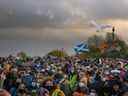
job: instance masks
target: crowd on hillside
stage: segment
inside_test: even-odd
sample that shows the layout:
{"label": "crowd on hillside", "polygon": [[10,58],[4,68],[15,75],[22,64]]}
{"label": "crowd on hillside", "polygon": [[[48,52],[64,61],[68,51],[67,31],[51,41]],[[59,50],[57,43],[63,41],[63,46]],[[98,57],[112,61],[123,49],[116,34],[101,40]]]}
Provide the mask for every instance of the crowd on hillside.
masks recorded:
{"label": "crowd on hillside", "polygon": [[66,57],[60,58],[53,56],[35,57],[31,57],[24,59],[19,56],[13,56],[11,55],[7,57],[0,57],[0,96],[128,96],[128,60],[120,59],[103,58],[97,59],[82,59],[82,61],[79,57],[75,56]]}

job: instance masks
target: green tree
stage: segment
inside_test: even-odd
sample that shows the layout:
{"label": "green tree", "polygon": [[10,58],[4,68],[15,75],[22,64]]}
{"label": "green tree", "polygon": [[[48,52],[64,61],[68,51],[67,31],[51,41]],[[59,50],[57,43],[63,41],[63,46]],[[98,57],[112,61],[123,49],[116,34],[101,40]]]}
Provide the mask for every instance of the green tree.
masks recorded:
{"label": "green tree", "polygon": [[88,53],[89,57],[94,58],[100,58],[101,57],[101,53],[100,49],[92,46],[90,48],[90,52]]}
{"label": "green tree", "polygon": [[103,40],[104,42],[104,38],[101,36],[95,35],[93,36],[88,38],[88,42],[89,46],[94,46],[98,47],[101,43]]}
{"label": "green tree", "polygon": [[28,56],[25,52],[21,51],[23,52],[19,52],[18,55],[19,55],[21,60],[26,61],[28,57]]}
{"label": "green tree", "polygon": [[67,57],[68,55],[65,51],[59,50],[54,50],[48,53],[48,55],[50,55],[60,57]]}
{"label": "green tree", "polygon": [[[114,36],[115,39],[113,41],[113,34],[111,33],[107,33],[104,39],[102,36],[99,36],[95,35],[89,38],[88,37],[88,42],[90,50],[91,51],[83,54],[85,54],[91,58],[107,57],[112,58],[124,58],[128,57],[128,46],[125,41],[124,41],[120,39],[119,38],[115,33]],[[108,48],[106,49],[105,50],[102,54],[101,51],[101,49],[100,51],[99,46],[103,43],[101,42],[106,42],[108,44]]]}

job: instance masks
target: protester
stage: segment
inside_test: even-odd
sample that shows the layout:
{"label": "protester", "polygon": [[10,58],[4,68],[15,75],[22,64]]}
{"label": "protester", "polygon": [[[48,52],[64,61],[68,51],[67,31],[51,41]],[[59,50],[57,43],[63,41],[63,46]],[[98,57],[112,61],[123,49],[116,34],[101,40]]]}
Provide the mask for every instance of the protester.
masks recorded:
{"label": "protester", "polygon": [[[19,56],[11,56],[13,55],[6,57],[0,57],[0,86],[1,90],[0,91],[0,96],[127,96],[128,92],[128,71],[127,64],[128,60],[126,59],[121,59],[103,58],[97,59],[95,60],[87,58],[88,59],[80,59],[80,58],[76,56],[66,57],[61,57],[61,58],[53,56],[48,55],[43,57],[28,57],[24,59]],[[1,95],[2,94],[7,94],[5,95]]]}
{"label": "protester", "polygon": [[0,89],[0,96],[11,96],[11,94],[7,91],[3,89]]}

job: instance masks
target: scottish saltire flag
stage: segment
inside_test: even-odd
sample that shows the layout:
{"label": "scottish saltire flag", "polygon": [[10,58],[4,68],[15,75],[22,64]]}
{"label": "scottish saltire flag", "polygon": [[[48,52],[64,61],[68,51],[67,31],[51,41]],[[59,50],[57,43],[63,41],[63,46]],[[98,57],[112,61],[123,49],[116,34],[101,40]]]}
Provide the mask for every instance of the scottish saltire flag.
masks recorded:
{"label": "scottish saltire flag", "polygon": [[88,44],[85,42],[81,42],[83,43],[78,44],[74,47],[74,51],[77,53],[79,53],[88,52],[89,50]]}

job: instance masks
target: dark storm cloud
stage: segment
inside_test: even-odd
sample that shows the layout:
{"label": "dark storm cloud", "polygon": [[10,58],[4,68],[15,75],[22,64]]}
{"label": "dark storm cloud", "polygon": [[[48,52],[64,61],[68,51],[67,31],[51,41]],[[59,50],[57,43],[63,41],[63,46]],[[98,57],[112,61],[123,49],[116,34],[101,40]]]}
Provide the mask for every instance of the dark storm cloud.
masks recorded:
{"label": "dark storm cloud", "polygon": [[1,29],[3,26],[4,28],[7,27],[44,27],[48,26],[50,27],[54,26],[59,26],[61,22],[62,24],[66,18],[71,16],[71,13],[66,10],[65,9],[63,4],[63,0],[31,0],[3,0],[1,1],[0,2],[0,14],[1,12],[0,18],[3,18],[1,19],[0,20],[1,21],[0,25]]}
{"label": "dark storm cloud", "polygon": [[107,19],[105,18],[110,19],[128,19],[128,12],[125,11],[128,10],[128,4],[127,0],[87,0],[91,3],[88,4],[89,7],[87,8],[91,9],[90,12],[94,18],[103,19]]}
{"label": "dark storm cloud", "polygon": [[[88,21],[92,19],[96,19],[98,22],[98,24],[101,19],[105,22],[109,22],[109,20],[111,20],[110,24],[114,24],[120,28],[120,32],[124,32],[128,31],[127,27],[128,11],[127,13],[128,7],[128,0],[0,0],[0,46],[0,53],[3,55],[7,54],[13,51],[14,52],[19,49],[24,51],[29,52],[34,55],[40,55],[53,49],[60,48],[66,48],[69,52],[69,49],[71,53],[71,49],[74,44],[78,41],[86,40],[90,35],[95,34],[95,29],[91,28],[87,25]],[[115,20],[119,20],[119,21],[115,23]],[[121,19],[125,19],[125,21],[123,20]]]}
{"label": "dark storm cloud", "polygon": [[114,19],[118,18],[123,19],[127,19],[128,15],[128,12],[125,12],[128,10],[128,6],[127,0],[85,0],[0,0],[0,26],[1,28],[12,27],[44,27],[48,26],[52,27],[59,26],[62,24],[63,27],[65,25],[63,25],[66,21],[69,23],[77,19],[81,19],[81,21],[83,21],[89,18],[94,19],[92,18],[97,19],[95,18],[102,19],[106,18],[109,19],[114,18]]}

